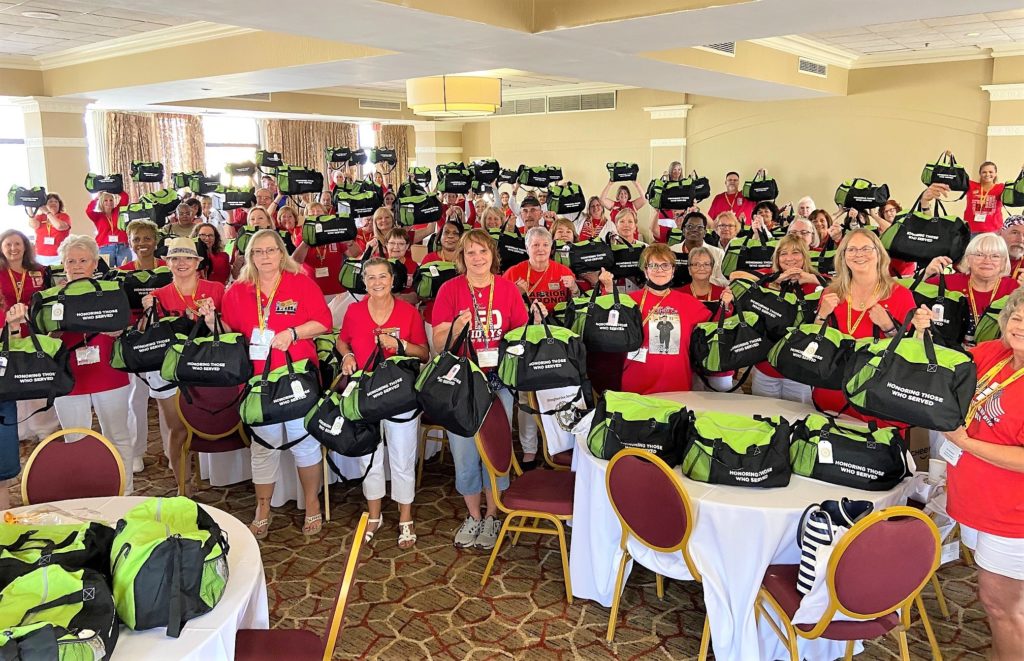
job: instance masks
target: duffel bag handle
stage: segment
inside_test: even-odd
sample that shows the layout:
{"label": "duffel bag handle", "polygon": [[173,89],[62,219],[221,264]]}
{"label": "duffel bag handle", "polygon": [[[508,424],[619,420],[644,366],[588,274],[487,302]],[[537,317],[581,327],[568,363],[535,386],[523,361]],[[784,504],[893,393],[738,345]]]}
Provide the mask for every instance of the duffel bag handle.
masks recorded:
{"label": "duffel bag handle", "polygon": [[474,363],[478,362],[476,352],[469,338],[469,330],[472,325],[472,321],[466,324],[461,332],[453,340],[454,322],[457,318],[451,324],[445,344],[446,350],[454,356],[458,357],[464,345],[466,349],[467,355]]}
{"label": "duffel bag handle", "polygon": [[98,279],[91,276],[89,277],[73,281],[69,280],[60,290],[57,294],[57,300],[62,301],[66,298],[65,291],[68,286],[73,282],[86,281],[92,285],[95,293],[102,293],[102,288],[99,284]]}
{"label": "duffel bag handle", "polygon": [[542,326],[547,340],[553,340],[553,335],[550,329],[550,323],[546,314],[544,314],[544,306],[538,301],[534,301],[530,304],[528,312],[532,313],[536,309],[540,314],[540,321],[536,323],[533,319],[533,314],[531,314],[527,324],[538,324]]}
{"label": "duffel bag handle", "polygon": [[[223,330],[220,313],[214,310],[214,322],[212,326],[212,335],[214,344],[219,344],[220,340],[220,335]],[[205,325],[205,319],[198,316],[190,331],[185,343],[187,345],[192,343],[196,340],[201,325]]]}

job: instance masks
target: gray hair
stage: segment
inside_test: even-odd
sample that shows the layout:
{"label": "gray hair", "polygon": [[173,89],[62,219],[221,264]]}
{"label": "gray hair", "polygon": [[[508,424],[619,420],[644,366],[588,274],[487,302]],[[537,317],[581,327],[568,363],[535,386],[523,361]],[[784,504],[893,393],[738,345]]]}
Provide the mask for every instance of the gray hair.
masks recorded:
{"label": "gray hair", "polygon": [[806,218],[797,217],[791,222],[787,231],[792,230],[798,223],[806,225],[807,229],[811,231],[812,235],[812,239],[807,242],[809,247],[816,247],[821,239],[813,222]]}
{"label": "gray hair", "polygon": [[382,257],[373,257],[364,262],[363,262],[361,270],[360,277],[363,281],[365,285],[366,274],[369,268],[373,266],[382,266],[386,267],[389,276],[394,277],[394,272],[390,262],[386,259]]}
{"label": "gray hair", "polygon": [[550,232],[547,228],[540,226],[536,226],[527,231],[524,238],[524,242],[528,247],[533,240],[538,238],[545,239],[550,242],[552,242],[552,237]]}
{"label": "gray hair", "polygon": [[1024,303],[1024,288],[1018,288],[1010,294],[998,318],[998,324],[1001,334],[1005,332],[1006,326],[1010,318]]}
{"label": "gray hair", "polygon": [[65,261],[69,252],[75,249],[82,249],[89,252],[93,260],[98,263],[99,257],[99,248],[94,238],[90,236],[71,234],[60,244],[58,251],[60,256],[61,262]]}
{"label": "gray hair", "polygon": [[977,254],[997,253],[1001,255],[1003,265],[1000,276],[1008,276],[1010,272],[1010,260],[1007,245],[1002,236],[993,232],[986,232],[974,236],[969,243],[965,251],[964,259],[960,263],[959,268],[963,273],[970,274],[970,267],[967,257]]}

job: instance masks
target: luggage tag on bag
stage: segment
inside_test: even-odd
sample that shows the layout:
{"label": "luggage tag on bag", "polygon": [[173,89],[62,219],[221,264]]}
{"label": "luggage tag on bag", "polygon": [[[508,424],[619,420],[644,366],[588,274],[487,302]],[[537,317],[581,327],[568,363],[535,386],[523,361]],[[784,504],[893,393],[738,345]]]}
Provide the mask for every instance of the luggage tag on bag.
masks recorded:
{"label": "luggage tag on bag", "polygon": [[306,392],[303,387],[301,382],[297,380],[293,380],[291,383],[291,391],[294,397],[298,399],[302,399],[306,397]]}
{"label": "luggage tag on bag", "polygon": [[619,326],[619,311],[612,309],[608,314],[608,318],[607,322],[609,326]]}
{"label": "luggage tag on bag", "polygon": [[945,439],[939,450],[940,456],[951,466],[956,466],[963,453],[962,449],[955,445],[952,441]]}
{"label": "luggage tag on bag", "polygon": [[803,351],[802,354],[805,359],[812,360],[816,356],[816,352],[818,348],[818,343],[815,341],[811,341]]}
{"label": "luggage tag on bag", "polygon": [[51,308],[51,317],[53,321],[62,321],[64,318],[64,305],[61,303],[55,303]]}
{"label": "luggage tag on bag", "polygon": [[483,368],[492,368],[497,366],[498,362],[498,351],[495,349],[485,349],[477,351],[478,363],[478,367]]}
{"label": "luggage tag on bag", "polygon": [[431,265],[428,268],[429,272],[432,277],[439,277],[439,271],[435,266]]}
{"label": "luggage tag on bag", "polygon": [[329,277],[329,269],[326,267],[320,267],[315,269],[315,278],[320,278]]}
{"label": "luggage tag on bag", "polygon": [[627,353],[627,359],[636,362],[642,363],[646,363],[648,351],[647,347],[642,347],[634,351]]}
{"label": "luggage tag on bag", "polygon": [[344,418],[339,415],[335,420],[330,429],[330,434],[335,436],[341,433],[344,422]]}
{"label": "luggage tag on bag", "polygon": [[99,363],[100,361],[100,352],[98,346],[86,346],[76,349],[76,360],[78,365],[82,366]]}
{"label": "luggage tag on bag", "polygon": [[4,356],[0,356],[0,377],[5,376],[8,362],[8,358]]}
{"label": "luggage tag on bag", "polygon": [[342,393],[341,397],[345,398],[351,395],[357,385],[357,381],[350,381]]}
{"label": "luggage tag on bag", "polygon": [[936,303],[931,309],[934,317],[933,321],[940,323],[944,321],[944,305],[942,304]]}
{"label": "luggage tag on bag", "polygon": [[833,464],[834,462],[833,450],[830,441],[820,441],[818,444],[818,462],[822,464]]}

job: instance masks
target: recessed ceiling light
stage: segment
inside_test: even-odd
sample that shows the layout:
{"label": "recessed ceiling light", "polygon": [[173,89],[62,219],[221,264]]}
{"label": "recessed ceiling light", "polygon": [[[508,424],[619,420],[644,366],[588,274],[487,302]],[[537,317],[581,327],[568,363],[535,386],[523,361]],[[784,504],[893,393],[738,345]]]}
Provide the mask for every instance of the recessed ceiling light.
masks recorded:
{"label": "recessed ceiling light", "polygon": [[975,37],[980,36],[981,33],[979,32],[969,32],[971,33],[966,33],[965,37],[966,36],[969,37]]}
{"label": "recessed ceiling light", "polygon": [[52,20],[60,18],[60,15],[56,13],[47,11],[25,11],[20,13],[23,17]]}
{"label": "recessed ceiling light", "polygon": [[212,91],[212,88],[207,88],[203,87],[205,88],[200,88],[202,92],[203,91]]}

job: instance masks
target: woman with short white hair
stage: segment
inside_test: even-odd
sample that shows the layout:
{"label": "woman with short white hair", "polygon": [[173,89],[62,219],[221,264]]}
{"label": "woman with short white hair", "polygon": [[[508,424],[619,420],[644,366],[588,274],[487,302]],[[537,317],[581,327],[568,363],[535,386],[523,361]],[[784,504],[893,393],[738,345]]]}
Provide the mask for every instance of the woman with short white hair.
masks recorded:
{"label": "woman with short white hair", "polygon": [[813,250],[818,244],[819,238],[815,224],[807,218],[796,218],[790,224],[787,230],[787,235],[794,235],[804,241],[809,250]]}

